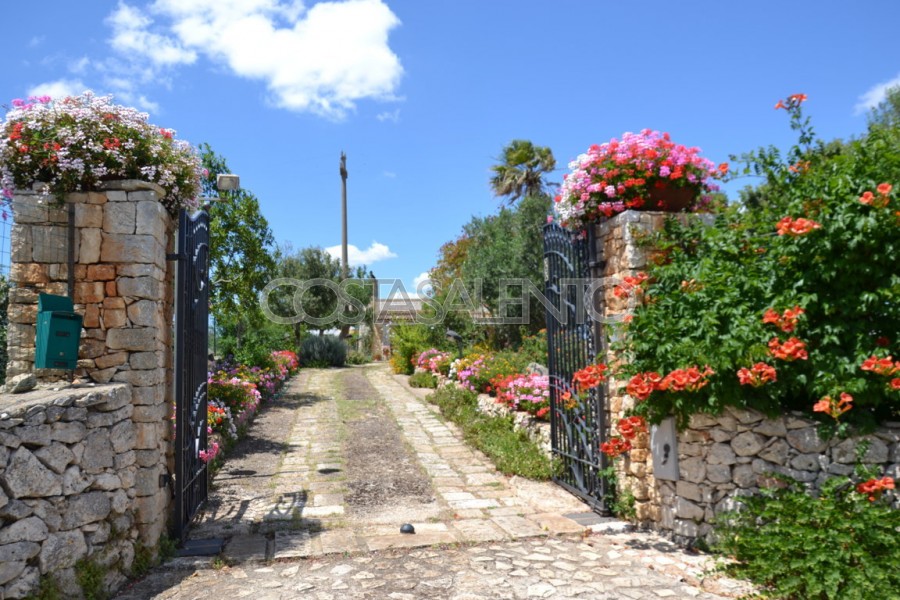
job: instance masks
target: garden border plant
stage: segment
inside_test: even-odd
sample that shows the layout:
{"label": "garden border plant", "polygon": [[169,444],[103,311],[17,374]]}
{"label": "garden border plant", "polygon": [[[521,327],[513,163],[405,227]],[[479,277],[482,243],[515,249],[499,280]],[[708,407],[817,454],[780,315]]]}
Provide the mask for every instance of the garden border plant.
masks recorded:
{"label": "garden border plant", "polygon": [[644,295],[630,322],[623,325],[624,339],[614,347],[623,357],[623,371],[629,376],[627,392],[638,400],[635,412],[655,422],[674,413],[683,427],[694,412],[719,413],[724,406],[754,408],[772,416],[788,409],[808,412],[817,401],[849,395],[857,406],[850,420],[867,427],[900,414],[900,366],[890,358],[900,350],[900,313],[894,309],[900,301],[900,280],[894,259],[900,252],[900,207],[890,181],[900,181],[900,154],[890,150],[900,138],[898,130],[872,126],[866,136],[837,147],[818,142],[800,107],[807,97],[797,93],[777,105],[789,113],[792,128],[799,132],[799,143],[788,151],[784,161],[778,149],[768,148],[745,155],[746,171],[765,177],[765,184],[746,194],[744,207],[733,206],[718,214],[712,225],[668,219],[663,230],[647,242],[652,261],[639,284],[626,292]]}

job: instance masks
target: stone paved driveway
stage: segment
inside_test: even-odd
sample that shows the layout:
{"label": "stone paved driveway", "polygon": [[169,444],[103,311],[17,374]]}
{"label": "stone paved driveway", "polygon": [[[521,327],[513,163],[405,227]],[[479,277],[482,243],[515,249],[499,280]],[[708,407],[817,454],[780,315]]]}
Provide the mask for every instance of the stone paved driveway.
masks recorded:
{"label": "stone paved driveway", "polygon": [[[168,563],[117,596],[121,599],[182,599],[226,597],[338,599],[343,598],[431,599],[520,598],[730,598],[747,589],[739,583],[705,574],[711,565],[706,557],[688,553],[651,534],[623,532],[622,525],[595,518],[583,503],[551,483],[538,483],[497,473],[485,457],[465,446],[456,427],[443,421],[434,407],[423,400],[425,392],[407,387],[404,378],[391,375],[383,365],[334,370],[305,370],[289,384],[284,401],[257,420],[276,419],[280,427],[270,427],[264,453],[237,458],[238,469],[222,468],[222,481],[192,530],[191,539],[224,538],[223,554],[213,558],[182,557]],[[397,468],[422,470],[431,489],[409,497],[388,498],[381,506],[363,506],[347,500],[365,474],[344,455],[353,445],[354,424],[378,409],[388,414],[409,459]],[[414,535],[400,534],[399,525],[409,522],[417,529]],[[365,389],[368,405],[347,391]]]}

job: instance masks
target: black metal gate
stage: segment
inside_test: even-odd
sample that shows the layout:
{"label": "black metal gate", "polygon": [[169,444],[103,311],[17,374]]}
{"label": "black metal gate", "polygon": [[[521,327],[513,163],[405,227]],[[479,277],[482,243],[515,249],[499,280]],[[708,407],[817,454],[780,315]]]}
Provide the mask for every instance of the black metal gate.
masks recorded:
{"label": "black metal gate", "polygon": [[200,452],[207,450],[207,387],[209,268],[209,214],[204,210],[191,216],[183,209],[179,215],[175,331],[176,452],[174,537],[183,542],[189,523],[207,497],[208,489],[207,464],[201,459]]}
{"label": "black metal gate", "polygon": [[575,396],[572,381],[574,373],[595,361],[599,344],[600,324],[591,318],[590,295],[591,269],[596,263],[592,231],[579,235],[552,223],[544,226],[544,261],[545,295],[553,309],[548,309],[546,318],[549,356],[552,455],[561,462],[561,469],[553,479],[557,483],[582,498],[595,510],[607,515],[607,483],[600,473],[608,464],[599,448],[605,437],[604,393],[602,386],[582,394],[580,403],[564,399],[564,394]]}

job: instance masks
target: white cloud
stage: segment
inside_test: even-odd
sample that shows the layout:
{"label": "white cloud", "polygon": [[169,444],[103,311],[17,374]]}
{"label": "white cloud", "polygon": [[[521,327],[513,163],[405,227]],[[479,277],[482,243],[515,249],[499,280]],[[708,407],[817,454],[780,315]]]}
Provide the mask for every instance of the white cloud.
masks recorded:
{"label": "white cloud", "polygon": [[159,66],[166,66],[193,63],[197,57],[195,52],[182,46],[178,41],[170,37],[149,31],[153,21],[138,9],[120,1],[115,11],[106,19],[113,31],[113,36],[110,43],[114,49],[123,54],[136,56],[148,59],[153,64]]}
{"label": "white cloud", "polygon": [[388,121],[394,123],[399,123],[400,117],[400,110],[399,108],[392,111],[388,111],[380,113],[376,115],[376,119],[381,122],[385,122]]}
{"label": "white cloud", "polygon": [[390,179],[393,179],[397,177],[397,173],[390,171],[383,171],[383,176]]}
{"label": "white cloud", "polygon": [[[398,257],[395,253],[390,250],[388,246],[377,242],[373,241],[369,248],[362,250],[352,244],[348,244],[348,261],[350,266],[354,266],[369,265],[375,262]],[[327,253],[336,258],[341,259],[342,253],[341,245],[324,248]]]}
{"label": "white cloud", "polygon": [[79,95],[89,88],[79,80],[59,79],[60,80],[42,83],[35,86],[28,90],[28,96],[40,96],[47,95],[54,99],[61,98],[68,96],[75,96]]}
{"label": "white cloud", "polygon": [[[429,272],[423,272],[414,278],[413,283],[414,293],[418,295],[427,294],[432,288],[431,280]],[[421,290],[422,294],[419,293]]]}
{"label": "white cloud", "polygon": [[47,36],[35,36],[30,39],[28,43],[29,47],[36,47],[40,45],[45,41],[46,37]]}
{"label": "white cloud", "polygon": [[81,58],[70,62],[68,67],[70,72],[74,74],[80,74],[84,73],[91,64],[90,58],[86,57]]}
{"label": "white cloud", "polygon": [[898,76],[888,81],[875,85],[860,96],[858,101],[854,108],[854,114],[858,115],[865,113],[879,105],[886,97],[887,90],[893,87],[900,86],[900,74]]}
{"label": "white cloud", "polygon": [[107,20],[113,31],[111,46],[130,61],[157,69],[191,63],[202,55],[240,77],[263,81],[271,94],[272,103],[282,108],[340,119],[355,108],[355,102],[365,98],[392,100],[403,72],[399,59],[388,46],[388,33],[401,22],[382,0],[321,1],[307,10],[301,0],[155,0],[149,8],[149,14],[122,2]]}

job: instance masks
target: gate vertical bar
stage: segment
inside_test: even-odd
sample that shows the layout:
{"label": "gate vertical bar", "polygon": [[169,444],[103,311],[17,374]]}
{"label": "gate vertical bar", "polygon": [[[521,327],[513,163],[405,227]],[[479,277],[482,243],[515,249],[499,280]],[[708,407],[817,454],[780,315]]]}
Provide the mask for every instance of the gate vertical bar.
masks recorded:
{"label": "gate vertical bar", "polygon": [[176,462],[174,537],[180,542],[184,541],[189,523],[208,495],[208,472],[206,463],[201,459],[200,452],[207,450],[207,371],[208,341],[208,305],[209,299],[208,268],[209,216],[206,211],[200,211],[192,216],[182,209],[179,219],[175,338]]}

